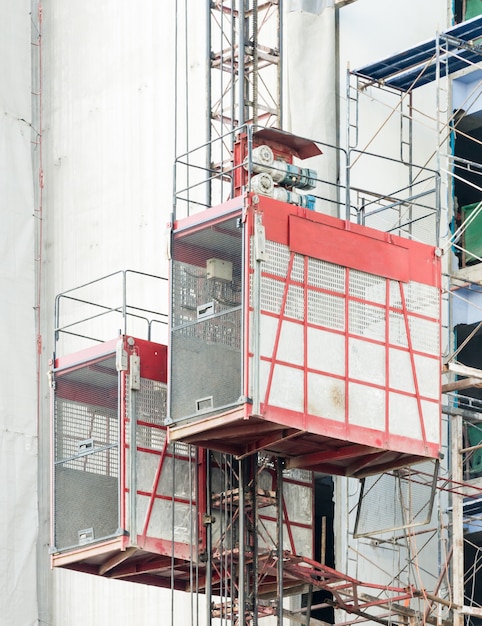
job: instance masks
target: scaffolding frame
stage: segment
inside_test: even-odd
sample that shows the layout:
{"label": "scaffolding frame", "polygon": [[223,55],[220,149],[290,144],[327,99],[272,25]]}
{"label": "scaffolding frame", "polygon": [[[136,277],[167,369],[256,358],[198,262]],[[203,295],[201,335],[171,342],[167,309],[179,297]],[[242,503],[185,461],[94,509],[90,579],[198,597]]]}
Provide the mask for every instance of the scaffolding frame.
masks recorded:
{"label": "scaffolding frame", "polygon": [[[455,249],[468,253],[459,239],[481,210],[482,202],[467,221],[452,229],[452,234],[443,234],[441,216],[445,213],[447,225],[454,216],[453,187],[455,179],[464,180],[464,174],[482,171],[480,163],[455,156],[453,142],[461,117],[459,109],[448,113],[451,94],[449,77],[464,75],[482,69],[482,18],[478,17],[436,34],[435,39],[347,74],[347,134],[348,158],[347,181],[351,178],[353,168],[391,117],[397,115],[399,120],[400,160],[407,161],[406,173],[407,189],[415,189],[420,177],[412,166],[415,136],[414,123],[418,115],[423,125],[430,125],[437,142],[424,165],[430,164],[438,177],[437,204],[440,208],[435,233],[436,243],[447,256]],[[481,446],[469,444],[464,433],[481,422],[479,402],[465,402],[460,395],[464,389],[480,386],[482,379],[480,370],[464,367],[456,361],[458,351],[452,347],[447,326],[448,351],[445,370],[450,379],[442,387],[448,401],[443,409],[448,421],[449,459],[437,481],[437,488],[449,503],[445,520],[440,519],[433,529],[431,539],[438,544],[441,566],[435,587],[432,591],[422,590],[427,604],[423,621],[427,621],[433,610],[432,598],[440,596],[438,619],[442,617],[440,606],[451,624],[460,625],[467,618],[482,616],[481,602],[475,597],[467,597],[464,588],[469,577],[473,589],[478,568],[475,562],[472,572],[468,572],[464,565],[464,525],[480,524],[478,511],[473,518],[464,512],[467,506],[463,501],[473,502],[476,512],[481,492],[480,481],[470,480],[469,465]],[[393,97],[396,102],[384,122],[364,147],[358,149],[360,120],[360,97],[367,93],[373,98],[379,93]],[[347,206],[347,218],[354,215],[361,224],[376,216],[377,208],[373,209],[380,198],[361,203],[357,198],[351,207]],[[435,99],[435,115],[425,114],[414,105],[418,88],[432,85]],[[409,532],[398,537],[387,535],[381,540],[409,546],[409,558],[412,563],[418,563],[424,550],[413,550],[407,540]],[[462,280],[450,271],[446,277],[445,308],[451,311],[454,288]],[[409,199],[403,207],[409,236],[418,237],[417,223]],[[415,479],[422,482],[427,479],[421,475]],[[482,94],[482,84],[479,80],[478,91]],[[480,559],[480,544],[476,549]],[[476,188],[482,192],[481,184]]]}

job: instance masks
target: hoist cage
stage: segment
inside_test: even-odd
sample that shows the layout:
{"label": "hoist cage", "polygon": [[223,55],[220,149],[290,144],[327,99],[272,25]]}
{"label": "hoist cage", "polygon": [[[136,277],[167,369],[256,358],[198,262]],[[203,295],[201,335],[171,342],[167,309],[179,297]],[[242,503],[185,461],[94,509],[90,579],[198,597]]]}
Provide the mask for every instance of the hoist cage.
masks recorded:
{"label": "hoist cage", "polygon": [[437,248],[252,193],[173,223],[171,249],[171,301],[169,437],[178,440],[241,456],[262,450],[284,457],[288,468],[300,467],[336,474],[359,476],[439,456],[441,440],[440,423],[440,312],[441,272]]}
{"label": "hoist cage", "polygon": [[86,350],[57,359],[51,364],[53,461],[52,480],[52,564],[105,576],[170,587],[172,559],[181,569],[196,558],[196,541],[201,541],[196,528],[196,452],[185,444],[168,445],[165,425],[167,394],[167,346],[127,336],[123,336]]}
{"label": "hoist cage", "polygon": [[[52,565],[117,579],[182,590],[189,589],[195,568],[200,578],[199,590],[204,593],[206,582],[205,564],[212,558],[215,567],[229,549],[236,556],[239,546],[237,527],[238,483],[236,472],[227,473],[226,462],[182,442],[168,443],[165,424],[167,399],[167,346],[128,336],[122,337],[58,359],[51,363],[52,412]],[[296,469],[283,471],[281,518],[284,530],[284,549],[291,554],[312,557],[314,541],[314,486],[311,472]],[[266,459],[259,465],[259,517],[262,529],[258,541],[259,554],[275,552],[278,521],[275,472]],[[212,543],[208,545],[206,515],[209,508],[213,514]],[[213,489],[209,503],[206,486],[209,462]],[[273,586],[273,576],[265,571],[262,588]],[[223,584],[213,576],[212,589],[220,591]],[[184,390],[189,391],[188,376]]]}

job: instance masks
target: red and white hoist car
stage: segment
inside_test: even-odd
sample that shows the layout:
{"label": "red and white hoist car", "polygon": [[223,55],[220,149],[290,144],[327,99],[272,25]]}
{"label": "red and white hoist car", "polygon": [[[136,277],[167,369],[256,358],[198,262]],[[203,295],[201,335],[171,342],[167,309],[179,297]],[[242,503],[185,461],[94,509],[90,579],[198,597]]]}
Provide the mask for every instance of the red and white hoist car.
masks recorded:
{"label": "red and white hoist car", "polygon": [[314,198],[297,191],[310,189],[315,173],[292,162],[319,153],[316,144],[279,131],[265,129],[254,134],[252,148],[241,134],[234,151],[235,197],[222,204],[172,223],[171,256],[171,314],[169,438],[244,457],[262,449],[285,459],[287,468],[306,468],[332,474],[356,476],[380,472],[428,458],[438,459],[441,445],[440,327],[441,271],[437,248],[322,214],[323,205],[312,210]]}
{"label": "red and white hoist car", "polygon": [[[200,592],[206,591],[207,523],[213,524],[209,544],[214,566],[209,579],[212,594],[220,593],[223,583],[216,566],[227,550],[235,550],[233,535],[238,501],[236,477],[222,455],[208,455],[206,451],[182,443],[168,444],[165,422],[167,414],[167,346],[143,339],[125,335],[85,350],[57,358],[51,364],[52,414],[52,514],[51,565],[111,578],[182,590],[190,589],[195,569]],[[314,542],[313,479],[311,472],[293,469],[284,473],[282,514],[286,551],[312,559]],[[277,476],[269,462],[256,468],[261,496],[258,514],[263,529],[258,540],[258,554],[272,555],[278,515],[276,504]],[[265,571],[259,593],[272,592],[277,573]],[[209,503],[207,485],[208,462],[211,488]],[[292,576],[287,576],[286,586],[293,586]],[[227,479],[232,489],[226,494]],[[231,521],[226,519],[228,508]]]}

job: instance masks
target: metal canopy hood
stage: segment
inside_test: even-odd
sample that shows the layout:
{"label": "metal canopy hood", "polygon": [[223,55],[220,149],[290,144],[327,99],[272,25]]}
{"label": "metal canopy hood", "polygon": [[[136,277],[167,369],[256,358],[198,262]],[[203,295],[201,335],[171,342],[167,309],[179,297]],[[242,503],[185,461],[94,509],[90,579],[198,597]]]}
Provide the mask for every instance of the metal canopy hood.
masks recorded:
{"label": "metal canopy hood", "polygon": [[[435,38],[354,71],[355,75],[377,82],[382,82],[386,85],[400,90],[405,91],[427,84],[435,80],[437,76],[437,58],[440,62],[440,76],[446,76],[460,70],[468,64],[476,62],[482,57],[482,15],[455,26],[441,33]],[[443,48],[437,53],[439,42],[444,42]]]}

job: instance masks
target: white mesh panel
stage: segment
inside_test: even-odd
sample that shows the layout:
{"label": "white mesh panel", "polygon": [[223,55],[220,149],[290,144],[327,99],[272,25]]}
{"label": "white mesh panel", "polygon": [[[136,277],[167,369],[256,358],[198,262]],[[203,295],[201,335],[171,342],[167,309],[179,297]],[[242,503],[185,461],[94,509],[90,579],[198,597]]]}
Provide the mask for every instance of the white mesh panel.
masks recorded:
{"label": "white mesh panel", "polygon": [[290,284],[288,291],[288,295],[285,308],[285,315],[299,320],[303,320],[305,316],[304,305],[304,291],[302,287],[298,287]]}
{"label": "white mesh panel", "polygon": [[350,333],[356,334],[367,338],[376,339],[381,341],[385,341],[385,309],[380,307],[373,306],[355,301],[350,301],[349,306],[349,329]]}
{"label": "white mesh panel", "polygon": [[261,279],[261,288],[260,309],[269,312],[279,314],[281,310],[281,307],[285,286],[284,282],[264,277]]}
{"label": "white mesh panel", "polygon": [[297,282],[304,283],[304,256],[298,255],[300,254],[295,254],[291,271],[290,279]]}
{"label": "white mesh panel", "polygon": [[439,346],[439,326],[437,322],[411,317],[409,319],[409,324],[413,350],[424,352],[435,355],[438,355],[440,351]]}
{"label": "white mesh panel", "polygon": [[[437,319],[440,313],[440,297],[439,290],[435,287],[414,282],[402,285],[404,294],[407,311],[416,313]],[[399,283],[395,281],[391,281],[390,288],[390,296],[391,306],[398,308],[402,308]]]}
{"label": "white mesh panel", "polygon": [[408,347],[408,342],[407,338],[405,322],[404,318],[402,314],[390,311],[389,318],[389,340],[390,344],[406,347]]}
{"label": "white mesh panel", "polygon": [[266,245],[267,259],[262,265],[264,272],[285,278],[287,275],[290,253],[288,247],[282,244],[271,241],[266,241]]}
{"label": "white mesh panel", "polygon": [[338,330],[345,330],[345,301],[343,297],[328,294],[310,290],[308,292],[308,322],[314,324]]}
{"label": "white mesh panel", "polygon": [[[288,247],[279,243],[271,241],[266,241],[267,260],[262,265],[263,272],[277,276],[284,277],[288,276],[288,270],[291,253]],[[304,282],[304,256],[295,253],[291,270],[290,280],[302,283]]]}
{"label": "white mesh panel", "polygon": [[308,260],[308,285],[339,293],[345,293],[345,273],[346,271],[344,267],[309,257]]}
{"label": "white mesh panel", "polygon": [[[260,309],[280,315],[285,289],[285,283],[274,279],[263,277],[261,287],[261,296]],[[284,311],[285,316],[300,320],[304,320],[304,291],[302,287],[298,287],[291,284],[288,288],[288,292],[285,304]]]}
{"label": "white mesh panel", "polygon": [[355,270],[350,270],[349,279],[349,292],[350,296],[362,299],[368,301],[381,304],[385,304],[386,300],[386,279],[378,276]]}

